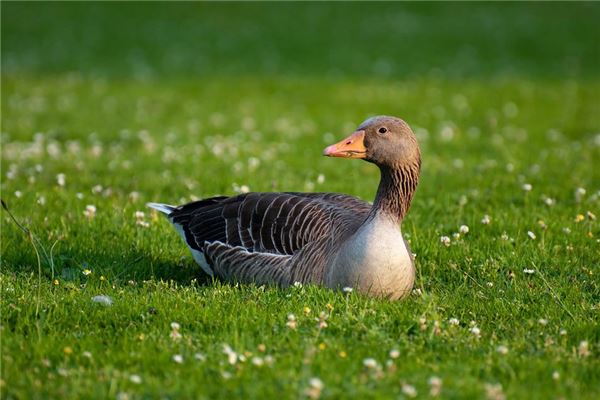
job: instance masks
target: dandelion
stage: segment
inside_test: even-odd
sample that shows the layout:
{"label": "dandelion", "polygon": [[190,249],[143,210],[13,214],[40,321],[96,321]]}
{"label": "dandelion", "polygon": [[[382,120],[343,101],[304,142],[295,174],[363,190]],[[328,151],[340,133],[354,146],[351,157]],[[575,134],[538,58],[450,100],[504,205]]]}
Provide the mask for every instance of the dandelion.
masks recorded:
{"label": "dandelion", "polygon": [[525,268],[524,270],[523,268],[523,273],[530,275],[534,274],[535,272],[535,270],[533,269],[529,269]]}
{"label": "dandelion", "polygon": [[96,303],[98,303],[105,306],[111,306],[113,303],[113,301],[111,297],[103,295],[98,295],[93,297],[92,296],[92,301]]}
{"label": "dandelion", "polygon": [[61,283],[59,281],[58,279],[54,279],[53,282],[54,285],[57,286]]}
{"label": "dandelion", "polygon": [[575,218],[575,223],[578,223],[584,220],[585,218],[582,214],[578,214]]}
{"label": "dandelion", "polygon": [[347,352],[342,350],[343,351],[341,351],[337,354],[342,358],[346,358],[347,356]]}
{"label": "dandelion", "polygon": [[392,349],[389,353],[390,358],[395,359],[399,357],[400,355],[400,354],[399,350],[395,349]]}
{"label": "dandelion", "polygon": [[297,323],[296,318],[294,314],[291,313],[287,315],[287,321],[286,325],[291,329],[296,329],[297,327]]}
{"label": "dandelion", "polygon": [[441,394],[442,384],[443,384],[442,379],[436,376],[433,376],[429,378],[428,383],[430,387],[430,396],[435,397],[439,396]]}
{"label": "dandelion", "polygon": [[261,343],[261,344],[258,345],[258,350],[259,352],[263,352],[263,354],[266,350],[266,345]]}
{"label": "dandelion", "polygon": [[307,306],[306,305],[303,309],[304,314],[307,316],[311,313],[311,309]]}
{"label": "dandelion", "polygon": [[321,395],[321,393],[324,387],[324,386],[323,382],[318,378],[314,377],[309,380],[308,388],[305,391],[306,396],[307,396],[312,399],[318,399]]}
{"label": "dandelion", "polygon": [[131,374],[133,375],[130,375],[129,379],[132,383],[137,384],[141,384],[142,382],[142,380],[140,376],[136,374]]}
{"label": "dandelion", "polygon": [[417,391],[415,387],[411,385],[407,384],[403,383],[405,384],[402,384],[402,393],[409,397],[413,398],[417,396]]}
{"label": "dandelion", "polygon": [[481,223],[485,225],[489,225],[491,222],[491,217],[489,215],[485,214],[481,220]]}
{"label": "dandelion", "polygon": [[82,273],[84,276],[88,276],[92,274],[92,271],[89,269],[84,269],[82,272]]}
{"label": "dandelion", "polygon": [[57,184],[62,187],[64,187],[66,183],[66,176],[64,173],[60,173],[56,176],[57,182]]}
{"label": "dandelion", "polygon": [[447,247],[450,246],[451,242],[451,239],[447,236],[441,236],[440,238],[440,242],[445,246]]}
{"label": "dandelion", "polygon": [[458,326],[460,323],[459,319],[455,318],[450,318],[448,321],[449,324],[454,326]]}
{"label": "dandelion", "polygon": [[172,359],[175,363],[182,364],[184,360],[183,356],[181,354],[177,354],[172,356]]}
{"label": "dandelion", "polygon": [[507,346],[503,345],[499,345],[496,349],[496,350],[499,354],[504,355],[508,354],[509,351]]}
{"label": "dandelion", "polygon": [[86,207],[84,211],[83,212],[84,216],[85,216],[90,219],[94,218],[96,214],[96,207],[93,205],[86,205]]}
{"label": "dandelion", "polygon": [[528,183],[524,183],[522,186],[522,189],[527,192],[530,192],[532,189],[532,185]]}
{"label": "dandelion", "polygon": [[71,355],[73,352],[72,348],[69,346],[67,346],[63,348],[63,351],[65,355]]}
{"label": "dandelion", "polygon": [[578,350],[578,355],[583,358],[588,357],[590,354],[588,341],[584,340],[579,343]]}

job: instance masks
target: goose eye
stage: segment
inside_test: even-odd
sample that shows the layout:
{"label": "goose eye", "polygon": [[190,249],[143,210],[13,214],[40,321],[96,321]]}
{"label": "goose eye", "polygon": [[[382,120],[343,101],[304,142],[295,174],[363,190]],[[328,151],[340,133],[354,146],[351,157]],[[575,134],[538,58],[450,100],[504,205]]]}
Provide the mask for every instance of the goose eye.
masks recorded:
{"label": "goose eye", "polygon": [[379,128],[378,132],[381,134],[385,134],[387,132],[387,128],[383,127]]}

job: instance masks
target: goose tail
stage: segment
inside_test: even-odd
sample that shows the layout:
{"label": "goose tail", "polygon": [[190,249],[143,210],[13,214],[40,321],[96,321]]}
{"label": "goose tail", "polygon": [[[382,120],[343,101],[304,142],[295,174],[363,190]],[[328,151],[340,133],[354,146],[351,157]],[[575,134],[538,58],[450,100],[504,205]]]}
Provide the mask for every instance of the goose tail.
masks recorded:
{"label": "goose tail", "polygon": [[159,203],[153,203],[151,202],[146,204],[147,206],[160,212],[166,215],[167,216],[173,212],[176,208],[176,207],[171,205]]}

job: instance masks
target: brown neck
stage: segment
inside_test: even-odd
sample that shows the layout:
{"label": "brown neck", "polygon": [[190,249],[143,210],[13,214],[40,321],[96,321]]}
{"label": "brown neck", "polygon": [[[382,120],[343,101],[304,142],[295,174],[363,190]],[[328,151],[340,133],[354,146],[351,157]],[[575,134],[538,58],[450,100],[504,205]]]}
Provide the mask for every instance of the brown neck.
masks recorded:
{"label": "brown neck", "polygon": [[420,168],[420,159],[415,162],[410,164],[399,165],[392,167],[380,166],[381,175],[381,179],[369,218],[373,218],[376,216],[384,216],[389,217],[395,222],[400,224],[408,211],[410,204],[418,183]]}

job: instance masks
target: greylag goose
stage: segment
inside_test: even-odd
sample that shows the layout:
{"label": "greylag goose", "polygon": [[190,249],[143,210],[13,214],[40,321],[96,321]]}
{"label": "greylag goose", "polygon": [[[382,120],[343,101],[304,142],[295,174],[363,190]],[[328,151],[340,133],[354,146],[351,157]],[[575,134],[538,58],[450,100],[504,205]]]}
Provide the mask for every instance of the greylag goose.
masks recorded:
{"label": "greylag goose", "polygon": [[206,273],[225,281],[262,284],[275,284],[285,287],[295,283],[316,284],[335,289],[349,287],[373,296],[399,299],[410,293],[414,282],[415,270],[413,257],[401,233],[401,223],[408,210],[418,182],[421,162],[419,149],[416,138],[409,126],[402,119],[386,116],[377,116],[364,121],[348,138],[325,148],[324,156],[362,159],[378,165],[381,177],[373,205],[349,195],[329,193],[248,193],[230,197],[221,196],[204,199],[176,207],[164,204],[152,203],[147,204],[167,216],[189,247],[195,260]]}

